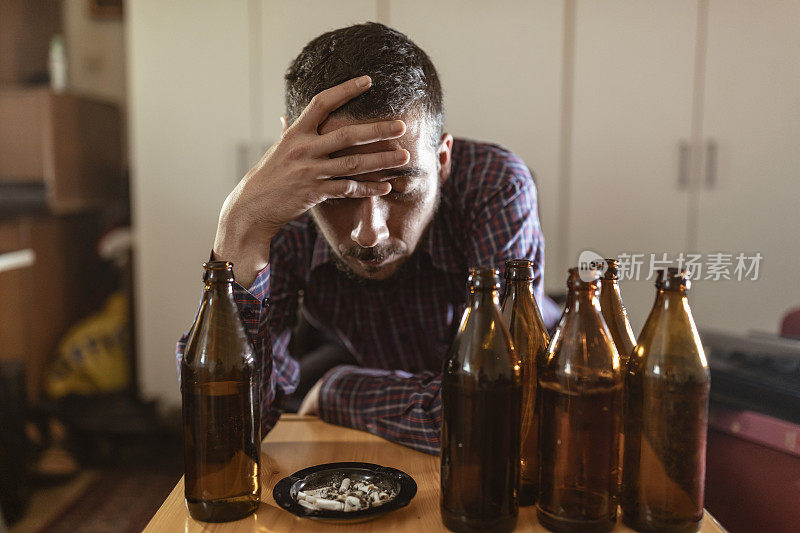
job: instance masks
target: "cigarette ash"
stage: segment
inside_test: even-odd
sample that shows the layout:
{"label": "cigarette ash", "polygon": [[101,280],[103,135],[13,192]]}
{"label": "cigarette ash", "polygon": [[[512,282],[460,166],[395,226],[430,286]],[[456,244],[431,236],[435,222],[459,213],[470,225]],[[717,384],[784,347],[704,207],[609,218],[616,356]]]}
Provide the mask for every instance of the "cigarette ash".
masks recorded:
{"label": "cigarette ash", "polygon": [[297,502],[306,509],[317,511],[334,511],[353,512],[378,507],[390,502],[397,494],[396,490],[382,488],[367,481],[357,481],[346,476],[341,482],[334,482],[328,485],[317,488],[298,491],[296,495]]}

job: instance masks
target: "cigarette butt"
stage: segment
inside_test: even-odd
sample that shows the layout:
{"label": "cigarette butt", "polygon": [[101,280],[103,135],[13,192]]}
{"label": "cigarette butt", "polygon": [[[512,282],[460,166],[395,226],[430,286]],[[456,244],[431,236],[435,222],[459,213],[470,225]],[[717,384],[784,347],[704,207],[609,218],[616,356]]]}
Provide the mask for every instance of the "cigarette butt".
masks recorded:
{"label": "cigarette butt", "polygon": [[338,501],[330,500],[320,498],[316,500],[315,505],[319,509],[335,511],[343,511],[344,507],[343,503]]}

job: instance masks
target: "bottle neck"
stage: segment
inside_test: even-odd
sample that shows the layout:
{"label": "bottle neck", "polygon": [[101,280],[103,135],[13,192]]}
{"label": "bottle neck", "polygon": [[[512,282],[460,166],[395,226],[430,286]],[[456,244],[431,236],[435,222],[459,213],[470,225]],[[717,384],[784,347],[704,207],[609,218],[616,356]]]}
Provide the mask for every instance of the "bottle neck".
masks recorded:
{"label": "bottle neck", "polygon": [[209,261],[204,264],[204,273],[203,278],[205,285],[205,293],[209,294],[232,295],[234,282],[233,264],[225,261]]}
{"label": "bottle neck", "polygon": [[468,297],[468,307],[473,308],[482,305],[492,305],[498,306],[500,305],[499,298],[499,291],[494,289],[490,290],[482,289],[484,290],[470,290]]}
{"label": "bottle neck", "polygon": [[504,300],[515,299],[524,295],[533,298],[534,294],[532,280],[528,279],[522,280],[508,280],[505,293]]}
{"label": "bottle neck", "polygon": [[605,303],[609,303],[614,307],[621,307],[622,305],[620,286],[616,279],[602,279],[600,283],[600,298],[605,306]]}
{"label": "bottle neck", "polygon": [[685,302],[688,302],[687,290],[679,289],[666,290],[662,288],[658,290],[655,302],[654,307],[666,310],[673,310],[677,309],[682,313],[685,309]]}
{"label": "bottle neck", "polygon": [[588,288],[572,288],[569,292],[567,298],[567,307],[570,309],[577,310],[583,307],[596,307],[599,312],[599,308],[598,291],[596,287],[594,288],[586,287]]}
{"label": "bottle neck", "polygon": [[205,282],[205,289],[204,289],[206,293],[223,294],[232,294],[233,292],[234,284],[233,280],[213,280],[207,279]]}

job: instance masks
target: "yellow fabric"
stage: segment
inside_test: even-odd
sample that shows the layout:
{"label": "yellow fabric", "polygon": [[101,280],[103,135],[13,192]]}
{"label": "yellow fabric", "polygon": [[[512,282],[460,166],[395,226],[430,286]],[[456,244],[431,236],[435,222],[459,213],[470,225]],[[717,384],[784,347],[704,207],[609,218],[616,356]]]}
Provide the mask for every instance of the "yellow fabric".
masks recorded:
{"label": "yellow fabric", "polygon": [[88,395],[95,393],[105,393],[118,391],[126,388],[130,380],[128,311],[129,305],[127,296],[122,292],[116,292],[107,299],[103,309],[74,325],[63,338],[59,346],[59,355],[47,375],[45,386],[49,396],[56,399],[71,393]]}

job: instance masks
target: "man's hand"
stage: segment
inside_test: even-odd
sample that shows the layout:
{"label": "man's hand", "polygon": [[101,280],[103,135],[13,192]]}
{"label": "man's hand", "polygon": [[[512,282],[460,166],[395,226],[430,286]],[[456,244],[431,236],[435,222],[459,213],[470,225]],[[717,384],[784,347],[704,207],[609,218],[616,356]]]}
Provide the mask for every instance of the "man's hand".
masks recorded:
{"label": "man's hand", "polygon": [[322,384],[322,378],[314,384],[306,395],[298,411],[298,415],[318,415],[319,409],[318,410],[319,400],[319,394]]}
{"label": "man's hand", "polygon": [[391,189],[389,183],[330,178],[347,177],[405,165],[411,156],[405,149],[330,158],[329,154],[352,146],[400,137],[405,133],[405,124],[399,120],[351,125],[320,135],[317,130],[331,112],[367,90],[372,83],[368,75],[348,81],[317,94],[293,124],[285,129],[279,141],[273,145],[227,197],[221,210],[214,247],[215,258],[234,262],[237,281],[247,288],[269,260],[269,242],[282,226],[298,217],[315,205],[329,198],[360,198],[387,194]]}

